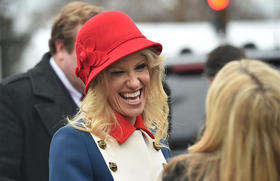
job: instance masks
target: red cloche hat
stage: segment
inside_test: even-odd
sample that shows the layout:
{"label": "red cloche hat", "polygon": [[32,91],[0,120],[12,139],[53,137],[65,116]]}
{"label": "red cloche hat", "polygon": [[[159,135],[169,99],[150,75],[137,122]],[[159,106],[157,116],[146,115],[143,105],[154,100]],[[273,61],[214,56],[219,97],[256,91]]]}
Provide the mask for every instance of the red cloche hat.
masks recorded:
{"label": "red cloche hat", "polygon": [[86,93],[88,89],[90,84],[98,74],[109,66],[113,63],[126,56],[134,53],[143,49],[150,47],[154,47],[158,54],[160,54],[162,50],[162,45],[158,43],[148,40],[140,31],[135,24],[131,18],[122,12],[118,11],[106,11],[108,12],[103,12],[93,17],[83,25],[78,34],[76,40],[76,44],[77,66],[75,71],[76,75],[85,83],[85,88],[84,92]]}

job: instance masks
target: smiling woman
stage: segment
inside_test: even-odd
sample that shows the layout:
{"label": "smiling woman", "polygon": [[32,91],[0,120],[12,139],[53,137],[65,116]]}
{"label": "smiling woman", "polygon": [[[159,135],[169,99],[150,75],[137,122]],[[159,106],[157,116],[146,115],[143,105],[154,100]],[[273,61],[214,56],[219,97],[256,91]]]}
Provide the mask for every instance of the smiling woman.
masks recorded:
{"label": "smiling woman", "polygon": [[114,109],[114,110],[123,115],[127,115],[126,116],[133,125],[135,122],[135,118],[143,112],[145,104],[147,97],[147,89],[149,88],[150,80],[149,71],[147,65],[147,61],[145,57],[139,53],[137,53],[128,56],[120,60],[109,67],[106,73],[108,77],[108,82],[110,82],[107,87],[107,91],[108,99],[110,104]]}
{"label": "smiling woman", "polygon": [[124,13],[117,11],[104,12],[88,21],[81,29],[77,36],[76,45],[77,62],[76,74],[85,84],[85,97],[78,113],[70,120],[70,124],[57,131],[51,143],[50,156],[50,181],[77,180],[89,181],[96,180],[141,180],[150,181],[158,179],[169,154],[167,146],[161,141],[167,137],[168,123],[167,119],[169,111],[166,94],[163,88],[162,81],[164,74],[163,58],[159,56],[162,49],[161,44],[148,40],[139,30],[133,21]]}

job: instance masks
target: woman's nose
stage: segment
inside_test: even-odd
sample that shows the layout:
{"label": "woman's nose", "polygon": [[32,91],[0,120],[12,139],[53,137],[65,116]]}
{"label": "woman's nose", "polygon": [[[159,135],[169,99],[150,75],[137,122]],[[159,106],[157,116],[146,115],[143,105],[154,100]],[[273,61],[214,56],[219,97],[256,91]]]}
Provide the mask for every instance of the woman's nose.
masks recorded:
{"label": "woman's nose", "polygon": [[134,73],[133,73],[129,75],[127,82],[127,86],[132,89],[136,89],[139,88],[140,84],[140,82],[138,76]]}

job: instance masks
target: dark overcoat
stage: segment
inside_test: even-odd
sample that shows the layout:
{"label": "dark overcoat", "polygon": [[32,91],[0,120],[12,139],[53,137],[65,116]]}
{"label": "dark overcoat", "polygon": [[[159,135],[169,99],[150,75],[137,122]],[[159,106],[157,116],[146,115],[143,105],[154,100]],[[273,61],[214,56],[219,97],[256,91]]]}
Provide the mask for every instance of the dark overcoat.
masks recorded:
{"label": "dark overcoat", "polygon": [[50,65],[49,60],[51,56],[50,53],[46,53],[41,60],[36,66],[25,73],[9,77],[2,81],[0,85],[0,181],[48,181],[48,169],[49,147],[52,136],[57,130],[65,124],[65,116],[76,114],[77,107],[70,95]]}

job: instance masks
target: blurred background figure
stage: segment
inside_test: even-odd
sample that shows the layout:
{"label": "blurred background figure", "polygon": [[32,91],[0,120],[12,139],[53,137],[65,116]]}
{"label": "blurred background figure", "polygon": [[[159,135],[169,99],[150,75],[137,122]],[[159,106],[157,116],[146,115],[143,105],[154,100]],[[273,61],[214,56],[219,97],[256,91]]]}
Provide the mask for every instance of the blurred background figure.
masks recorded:
{"label": "blurred background figure", "polygon": [[3,80],[0,85],[0,140],[1,144],[0,149],[0,181],[48,181],[48,168],[49,146],[52,137],[55,131],[65,124],[63,120],[66,115],[72,115],[76,113],[78,107],[81,103],[81,99],[84,86],[83,82],[75,76],[75,68],[77,64],[76,58],[75,47],[76,34],[83,24],[92,17],[101,12],[101,8],[82,2],[73,2],[66,5],[58,14],[53,23],[49,45],[49,52],[45,53],[38,64],[27,72],[17,75],[8,77]]}
{"label": "blurred background figure", "polygon": [[206,60],[204,68],[204,73],[211,83],[216,74],[223,66],[229,62],[234,60],[238,60],[242,59],[246,57],[245,52],[242,48],[239,48],[229,44],[224,44],[217,47],[209,53],[208,57]]}
{"label": "blurred background figure", "polygon": [[227,181],[278,181],[280,178],[280,147],[279,143],[280,135],[280,86],[278,83],[280,80],[280,75],[279,71],[265,63],[257,60],[248,60],[244,59],[240,61],[233,61],[224,66],[218,73],[212,83],[208,92],[206,102],[206,127],[201,139],[188,149],[190,153],[173,158],[165,168],[163,175],[163,181],[197,181],[204,180]]}

